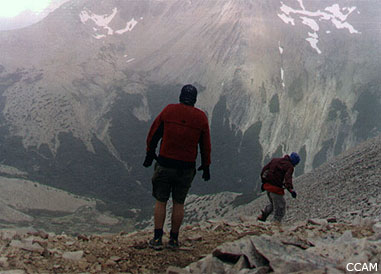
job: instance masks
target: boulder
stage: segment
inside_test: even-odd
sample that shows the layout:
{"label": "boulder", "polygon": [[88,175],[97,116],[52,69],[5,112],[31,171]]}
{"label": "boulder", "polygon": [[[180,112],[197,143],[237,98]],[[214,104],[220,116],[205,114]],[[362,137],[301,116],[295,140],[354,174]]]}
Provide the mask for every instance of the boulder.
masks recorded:
{"label": "boulder", "polygon": [[294,246],[287,245],[283,245],[280,241],[272,238],[268,236],[253,236],[251,240],[254,245],[256,250],[262,256],[268,261],[270,266],[275,272],[284,273],[290,273],[300,271],[312,271],[320,269],[324,269],[328,267],[335,268],[335,264],[331,261],[301,249]]}
{"label": "boulder", "polygon": [[268,263],[262,256],[258,254],[252,242],[250,237],[246,237],[241,239],[234,242],[226,243],[218,247],[213,251],[213,255],[223,261],[235,264],[239,261],[241,257],[245,257],[249,268],[252,268],[261,266],[268,265]]}
{"label": "boulder", "polygon": [[0,239],[5,240],[13,240],[14,238],[17,234],[18,233],[14,230],[2,230],[4,231],[0,231]]}
{"label": "boulder", "polygon": [[8,267],[9,263],[8,265],[8,258],[6,257],[0,257],[0,267]]}
{"label": "boulder", "polygon": [[[257,268],[251,269],[242,269],[241,271],[237,272],[239,274],[266,274],[271,272],[271,268],[268,266],[262,266]],[[231,274],[235,274],[236,273],[231,273]]]}
{"label": "boulder", "polygon": [[381,222],[377,222],[377,223],[373,225],[372,230],[375,232],[373,233],[380,234],[381,234]]}
{"label": "boulder", "polygon": [[186,270],[178,267],[176,267],[172,266],[168,268],[166,272],[166,274],[186,274],[191,273]]}
{"label": "boulder", "polygon": [[35,252],[37,252],[41,254],[44,252],[44,248],[42,247],[37,243],[33,243],[29,241],[24,242],[17,240],[12,240],[10,244],[10,246],[28,251]]}
{"label": "boulder", "polygon": [[76,261],[79,261],[83,256],[84,252],[82,251],[75,251],[73,252],[64,252],[62,256],[65,259]]}
{"label": "boulder", "polygon": [[328,221],[325,219],[309,219],[308,222],[309,224],[316,225],[324,226],[328,224]]}
{"label": "boulder", "polygon": [[206,273],[223,274],[228,273],[232,270],[232,266],[230,264],[226,264],[222,261],[215,257],[211,255],[209,255],[204,258],[200,260],[197,262],[191,264],[184,269],[184,270],[189,271],[186,273]]}

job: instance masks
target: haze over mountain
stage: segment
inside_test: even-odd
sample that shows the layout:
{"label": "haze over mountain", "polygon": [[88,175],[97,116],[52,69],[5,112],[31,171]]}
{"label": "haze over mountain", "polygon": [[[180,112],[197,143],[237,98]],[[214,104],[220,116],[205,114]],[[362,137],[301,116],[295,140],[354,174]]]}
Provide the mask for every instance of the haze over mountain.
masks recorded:
{"label": "haze over mountain", "polygon": [[199,91],[197,106],[206,111],[210,120],[212,139],[212,182],[204,183],[198,175],[191,190],[197,194],[214,193],[222,191],[249,192],[255,187],[262,164],[271,157],[294,151],[299,152],[303,160],[296,170],[298,175],[320,165],[335,155],[381,132],[381,93],[380,89],[381,55],[380,19],[381,5],[378,1],[278,1],[230,0],[220,1],[184,0],[94,1],[79,0],[67,2],[40,22],[24,29],[0,32],[0,152],[1,162],[26,173],[28,179],[79,194],[102,199],[106,204],[102,209],[111,209],[114,213],[134,217],[136,208],[151,210],[152,204],[150,178],[152,170],[142,169],[145,150],[145,138],[152,120],[166,104],[176,102],[182,84],[189,83],[196,85]]}
{"label": "haze over mountain", "polygon": [[[22,11],[18,14],[14,13],[12,16],[6,15],[8,16],[1,16],[6,13],[3,9],[0,15],[0,30],[8,30],[21,28],[26,27],[35,23],[41,20],[61,5],[70,0],[50,0],[46,3],[47,7],[41,9],[35,8],[34,11],[29,8]],[[9,8],[9,2],[7,6],[1,6],[5,9]],[[20,4],[16,5],[10,6],[19,8]]]}

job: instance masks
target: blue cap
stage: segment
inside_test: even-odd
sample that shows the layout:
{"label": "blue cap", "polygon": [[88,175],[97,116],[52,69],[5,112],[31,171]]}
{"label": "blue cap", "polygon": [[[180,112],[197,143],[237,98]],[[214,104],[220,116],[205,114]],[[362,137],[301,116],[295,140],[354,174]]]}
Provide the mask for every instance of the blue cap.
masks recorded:
{"label": "blue cap", "polygon": [[289,156],[292,164],[294,165],[292,166],[296,166],[300,161],[300,157],[296,152],[292,152]]}

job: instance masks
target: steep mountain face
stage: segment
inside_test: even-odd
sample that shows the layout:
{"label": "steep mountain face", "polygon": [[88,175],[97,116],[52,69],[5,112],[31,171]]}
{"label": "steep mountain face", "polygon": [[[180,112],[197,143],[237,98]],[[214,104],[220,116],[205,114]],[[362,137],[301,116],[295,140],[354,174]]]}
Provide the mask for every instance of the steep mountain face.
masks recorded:
{"label": "steep mountain face", "polygon": [[192,189],[193,193],[212,193],[225,190],[229,191],[248,192],[254,187],[261,165],[271,157],[294,151],[299,152],[303,158],[299,174],[319,165],[335,155],[361,141],[380,133],[381,125],[377,118],[381,108],[380,88],[381,56],[379,20],[381,5],[376,1],[336,1],[278,1],[230,0],[220,1],[184,0],[94,1],[81,0],[68,2],[37,24],[21,30],[0,32],[0,126],[1,162],[27,173],[30,179],[84,195],[91,195],[106,201],[106,208],[126,216],[133,216],[130,207],[151,207],[150,182],[151,170],[142,169],[141,163],[144,158],[146,134],[153,119],[166,104],[177,102],[180,88],[184,83],[193,83],[199,90],[197,106],[206,111],[211,123],[213,152],[212,182],[205,184],[197,176]]}

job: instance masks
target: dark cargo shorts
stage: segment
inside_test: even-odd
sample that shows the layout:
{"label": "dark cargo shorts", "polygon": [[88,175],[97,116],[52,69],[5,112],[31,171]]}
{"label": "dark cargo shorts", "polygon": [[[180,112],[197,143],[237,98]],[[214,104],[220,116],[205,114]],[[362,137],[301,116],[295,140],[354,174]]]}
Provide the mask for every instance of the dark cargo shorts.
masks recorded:
{"label": "dark cargo shorts", "polygon": [[153,187],[152,194],[158,201],[163,202],[167,202],[169,198],[172,192],[172,198],[174,203],[180,204],[184,204],[187,195],[190,188],[196,172],[195,168],[185,169],[177,169],[164,167],[156,163],[155,166],[155,170],[152,179],[152,183]]}

